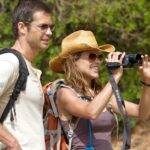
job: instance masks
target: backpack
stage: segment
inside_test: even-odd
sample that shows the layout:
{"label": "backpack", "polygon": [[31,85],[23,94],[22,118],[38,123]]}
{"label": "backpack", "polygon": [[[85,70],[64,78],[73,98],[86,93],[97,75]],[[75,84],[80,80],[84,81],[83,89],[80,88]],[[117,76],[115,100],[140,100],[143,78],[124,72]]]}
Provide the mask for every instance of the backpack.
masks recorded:
{"label": "backpack", "polygon": [[[19,62],[19,76],[15,84],[15,86],[12,93],[9,98],[7,103],[6,106],[4,106],[2,113],[1,115],[0,113],[0,123],[3,123],[9,112],[11,111],[11,116],[10,120],[13,121],[14,119],[12,111],[12,109],[14,106],[14,104],[18,97],[21,91],[24,91],[26,87],[27,78],[29,74],[29,71],[28,71],[26,63],[21,53],[13,49],[5,48],[1,50],[0,49],[0,54],[8,53],[12,53],[13,54],[18,58]],[[14,112],[15,114],[15,111]]]}
{"label": "backpack", "polygon": [[45,136],[46,150],[70,150],[71,148],[72,141],[74,132],[74,130],[78,124],[79,118],[75,118],[73,117],[69,123],[70,128],[67,134],[64,131],[60,120],[59,115],[56,104],[56,98],[57,90],[62,87],[68,87],[65,83],[63,79],[59,79],[52,82],[51,82],[47,84],[43,87],[45,100],[44,109],[44,124]]}
{"label": "backpack", "polygon": [[51,82],[47,84],[43,87],[45,100],[44,107],[44,122],[45,138],[46,150],[67,150],[67,141],[65,137],[62,133],[62,130],[61,125],[59,120],[59,116],[56,105],[55,104],[56,96],[56,92],[61,85],[64,84],[63,80],[57,80],[53,82]]}
{"label": "backpack", "polygon": [[[80,119],[81,118],[72,116],[72,119],[68,121],[69,125],[69,131],[66,133],[65,133],[59,117],[59,113],[57,109],[56,101],[56,97],[58,89],[62,87],[66,87],[69,88],[74,91],[71,87],[67,85],[63,79],[58,79],[53,82],[51,82],[45,85],[43,88],[45,100],[44,109],[44,124],[45,136],[46,150],[71,150],[72,145],[72,141],[74,133],[74,131],[76,128]],[[81,97],[81,100],[91,101],[91,97],[79,94],[77,94],[80,99]]]}

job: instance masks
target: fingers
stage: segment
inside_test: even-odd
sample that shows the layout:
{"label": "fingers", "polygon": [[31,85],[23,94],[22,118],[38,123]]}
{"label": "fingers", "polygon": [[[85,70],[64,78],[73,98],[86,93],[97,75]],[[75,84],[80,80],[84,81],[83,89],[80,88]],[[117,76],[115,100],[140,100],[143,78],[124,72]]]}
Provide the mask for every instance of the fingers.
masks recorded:
{"label": "fingers", "polygon": [[125,56],[125,52],[123,52],[120,58],[120,63],[122,63]]}
{"label": "fingers", "polygon": [[142,55],[142,60],[143,60],[142,64],[139,68],[139,73],[140,71],[141,76],[143,79],[145,81],[149,83],[150,81],[150,57],[147,55]]}
{"label": "fingers", "polygon": [[111,52],[110,54],[109,52],[107,59],[106,57],[106,62],[119,62],[121,64],[125,55],[125,52],[121,53],[123,52]]}
{"label": "fingers", "polygon": [[106,59],[107,62],[112,62],[112,58],[113,52],[110,52],[108,55],[108,57]]}
{"label": "fingers", "polygon": [[142,66],[145,67],[149,67],[150,63],[149,57],[147,54],[143,56],[142,54],[142,57],[143,61]]}

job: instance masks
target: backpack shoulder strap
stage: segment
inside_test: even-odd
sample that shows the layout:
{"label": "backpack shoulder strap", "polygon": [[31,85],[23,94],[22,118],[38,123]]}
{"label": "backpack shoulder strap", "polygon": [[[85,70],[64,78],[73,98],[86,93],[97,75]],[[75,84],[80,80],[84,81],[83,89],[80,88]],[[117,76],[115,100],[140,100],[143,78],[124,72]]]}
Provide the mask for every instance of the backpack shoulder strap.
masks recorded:
{"label": "backpack shoulder strap", "polygon": [[[44,122],[45,132],[45,136],[46,148],[49,149],[53,149],[54,146],[56,149],[61,149],[62,143],[66,143],[66,141],[64,135],[62,137],[63,129],[60,122],[59,118],[59,114],[57,110],[56,102],[56,98],[57,90],[64,84],[64,80],[60,79],[59,79],[52,82],[50,82],[43,87],[45,99],[45,105],[43,105],[47,108],[45,108],[46,112],[44,116]],[[64,142],[60,141],[63,139]]]}
{"label": "backpack shoulder strap", "polygon": [[63,84],[65,84],[63,79],[57,79],[59,80],[55,80],[54,82],[51,82],[47,84],[45,89],[44,92],[48,97],[48,99],[50,102],[50,104],[52,108],[53,113],[55,117],[59,117],[58,110],[57,112],[56,102],[55,104],[57,91]]}
{"label": "backpack shoulder strap", "polygon": [[[16,82],[15,86],[8,102],[4,110],[0,119],[0,123],[3,123],[9,112],[12,108],[14,105],[14,104],[18,97],[21,91],[25,90],[26,86],[27,76],[29,75],[29,71],[28,71],[26,63],[23,57],[20,52],[17,51],[12,49],[6,48],[1,50],[0,49],[0,54],[8,53],[12,53],[18,58],[19,62],[19,76]],[[12,115],[11,116],[11,121],[13,121],[13,119],[14,119]]]}

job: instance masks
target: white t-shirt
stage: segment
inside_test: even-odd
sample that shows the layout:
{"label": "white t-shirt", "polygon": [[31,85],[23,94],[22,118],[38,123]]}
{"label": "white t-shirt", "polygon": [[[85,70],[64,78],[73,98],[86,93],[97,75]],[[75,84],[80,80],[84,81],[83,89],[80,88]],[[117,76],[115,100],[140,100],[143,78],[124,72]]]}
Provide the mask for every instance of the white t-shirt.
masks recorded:
{"label": "white t-shirt", "polygon": [[[8,115],[3,124],[17,139],[22,148],[22,150],[45,150],[44,133],[43,123],[42,119],[43,113],[43,108],[44,98],[42,88],[40,81],[41,71],[33,67],[30,62],[25,59],[29,72],[29,74],[26,85],[26,90],[21,92],[15,104],[16,115],[15,118],[14,122],[10,122],[10,112]],[[0,106],[3,106],[3,103],[6,103],[6,100],[9,99],[10,94],[11,94],[16,81],[19,74],[18,72],[19,70],[19,63],[18,59],[14,54],[8,53],[0,55]],[[0,149],[3,145],[1,142],[0,144]]]}

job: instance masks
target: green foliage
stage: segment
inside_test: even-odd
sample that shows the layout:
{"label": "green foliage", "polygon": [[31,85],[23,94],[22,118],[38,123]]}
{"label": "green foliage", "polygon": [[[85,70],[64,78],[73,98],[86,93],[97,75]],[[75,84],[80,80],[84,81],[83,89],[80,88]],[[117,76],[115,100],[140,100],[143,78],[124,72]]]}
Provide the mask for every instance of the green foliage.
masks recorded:
{"label": "green foliage", "polygon": [[[111,43],[116,46],[116,50],[136,53],[138,52],[143,53],[150,53],[148,49],[150,48],[149,44],[150,38],[149,36],[150,32],[150,24],[149,26],[150,18],[150,14],[149,10],[150,2],[147,0],[142,0],[138,1],[132,0],[119,0],[114,1],[106,0],[81,0],[83,1],[77,0],[44,0],[51,6],[52,10],[52,14],[55,25],[55,29],[53,35],[50,47],[44,54],[40,54],[35,61],[35,65],[36,65],[43,70],[44,78],[44,83],[59,76],[49,71],[48,64],[49,58],[56,55],[60,49],[61,41],[65,36],[72,32],[80,29],[91,30],[95,33],[97,40],[99,44]],[[11,27],[11,13],[18,0],[8,1],[10,0],[1,0],[0,4],[0,47],[10,46],[14,43],[13,39]],[[129,70],[125,72],[125,76],[123,80],[121,85],[123,90],[129,91],[124,94],[127,98],[131,95],[135,98],[139,96],[138,94],[133,94],[140,90],[139,85],[134,83],[138,83],[139,79],[138,74],[134,79],[130,77],[137,74],[137,68],[133,70]],[[106,69],[102,70],[104,75],[101,76],[103,81],[107,81],[106,74]],[[133,87],[131,92],[126,86],[127,85],[125,81],[129,81],[130,87]],[[132,92],[134,88],[135,92]]]}
{"label": "green foliage", "polygon": [[[149,0],[138,0],[140,1],[132,0],[81,0],[45,0],[52,8],[53,13],[52,14],[55,25],[55,29],[53,35],[50,47],[44,54],[39,54],[35,61],[35,65],[40,68],[43,72],[43,83],[50,81],[63,76],[63,75],[53,73],[48,66],[49,59],[58,54],[60,47],[62,39],[67,35],[75,31],[80,29],[89,30],[93,31],[99,44],[109,43],[114,45],[118,51],[123,51],[135,53],[139,52],[143,54],[150,54],[150,43],[150,14],[149,7],[150,9],[150,4]],[[19,0],[8,1],[10,0],[1,0],[0,3],[0,47],[8,47],[12,45],[14,41],[13,42],[11,27],[11,11],[18,1]],[[121,90],[124,98],[128,100],[137,101],[140,96],[140,86],[139,82],[140,78],[136,68],[134,69],[129,69],[124,71],[124,76],[120,84]],[[100,79],[104,85],[108,80],[108,74],[105,66],[102,66],[100,74]]]}

